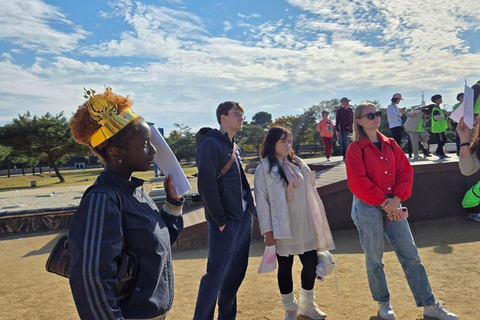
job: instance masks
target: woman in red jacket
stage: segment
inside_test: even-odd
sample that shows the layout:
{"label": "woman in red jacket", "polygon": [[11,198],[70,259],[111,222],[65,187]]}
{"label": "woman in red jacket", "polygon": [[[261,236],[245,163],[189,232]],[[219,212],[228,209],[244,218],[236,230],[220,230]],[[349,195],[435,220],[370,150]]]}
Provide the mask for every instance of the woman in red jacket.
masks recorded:
{"label": "woman in red jacket", "polygon": [[384,247],[383,234],[391,244],[403,268],[405,275],[418,307],[424,307],[424,315],[435,319],[456,320],[457,316],[445,310],[440,303],[435,301],[426,272],[419,255],[407,221],[399,212],[398,208],[411,194],[413,179],[413,170],[406,156],[395,141],[382,135],[378,130],[380,123],[381,112],[372,104],[361,104],[354,110],[353,133],[353,141],[348,148],[346,156],[346,167],[349,187],[354,195],[351,216],[359,232],[360,241],[366,257],[366,266],[370,289],[374,300],[379,303],[379,316],[383,319],[395,319],[395,315],[390,303],[390,298],[382,260]]}

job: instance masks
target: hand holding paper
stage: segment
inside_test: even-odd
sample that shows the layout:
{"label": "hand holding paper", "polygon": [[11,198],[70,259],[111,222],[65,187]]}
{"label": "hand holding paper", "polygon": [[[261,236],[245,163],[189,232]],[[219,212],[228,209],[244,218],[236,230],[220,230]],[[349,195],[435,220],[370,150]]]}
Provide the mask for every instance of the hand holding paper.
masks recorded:
{"label": "hand holding paper", "polygon": [[464,98],[463,102],[459,105],[457,109],[451,113],[450,118],[454,120],[459,123],[462,117],[465,124],[469,129],[473,129],[474,119],[474,114],[473,110],[474,102],[473,100],[474,96],[474,90],[465,84],[464,94]]}
{"label": "hand holding paper", "polygon": [[154,125],[150,126],[151,134],[151,141],[157,152],[154,156],[154,160],[164,174],[168,177],[169,174],[171,174],[173,178],[175,188],[178,195],[182,195],[188,191],[191,190],[191,186],[186,177],[182,169],[175,156],[168,145],[165,140],[156,127]]}

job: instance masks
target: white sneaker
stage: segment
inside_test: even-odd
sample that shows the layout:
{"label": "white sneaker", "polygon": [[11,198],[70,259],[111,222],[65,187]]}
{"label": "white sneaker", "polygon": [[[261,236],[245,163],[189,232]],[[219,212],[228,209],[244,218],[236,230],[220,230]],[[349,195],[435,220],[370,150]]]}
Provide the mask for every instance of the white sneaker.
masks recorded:
{"label": "white sneaker", "polygon": [[383,319],[387,320],[391,320],[396,319],[396,317],[392,307],[389,301],[385,301],[387,302],[378,302],[379,308],[379,312],[378,310],[379,316]]}
{"label": "white sneaker", "polygon": [[424,148],[424,149],[428,150],[429,147],[428,142],[422,141],[421,143]]}
{"label": "white sneaker", "polygon": [[480,213],[472,213],[468,215],[468,218],[477,222],[480,222]]}
{"label": "white sneaker", "polygon": [[434,304],[427,306],[424,307],[424,316],[427,316],[435,319],[444,320],[458,320],[458,316],[452,313],[447,311],[443,306],[443,302],[435,302]]}

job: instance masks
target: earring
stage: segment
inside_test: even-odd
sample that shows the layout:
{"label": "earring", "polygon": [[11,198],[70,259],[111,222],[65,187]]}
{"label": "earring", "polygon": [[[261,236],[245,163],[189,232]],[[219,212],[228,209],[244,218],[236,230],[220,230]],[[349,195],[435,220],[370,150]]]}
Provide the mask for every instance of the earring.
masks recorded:
{"label": "earring", "polygon": [[122,159],[118,159],[118,163],[122,163]]}

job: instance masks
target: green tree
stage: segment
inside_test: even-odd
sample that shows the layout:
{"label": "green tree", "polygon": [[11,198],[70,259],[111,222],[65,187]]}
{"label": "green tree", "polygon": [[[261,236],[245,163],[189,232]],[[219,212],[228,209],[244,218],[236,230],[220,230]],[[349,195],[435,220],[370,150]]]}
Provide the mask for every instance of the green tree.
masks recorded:
{"label": "green tree", "polygon": [[259,111],[261,112],[257,112],[252,118],[253,122],[252,120],[251,124],[259,126],[263,128],[263,129],[267,129],[272,122],[272,116],[270,113],[263,111]]}
{"label": "green tree", "polygon": [[175,155],[179,161],[184,157],[189,164],[191,161],[191,157],[195,154],[196,150],[195,145],[195,135],[190,131],[192,130],[189,126],[185,126],[182,124],[173,123],[176,129],[171,132],[166,140]]}
{"label": "green tree", "polygon": [[237,132],[236,137],[237,144],[243,149],[247,149],[250,145],[256,152],[259,158],[259,149],[261,145],[263,138],[265,134],[265,130],[261,126],[252,124],[244,124],[241,131]]}
{"label": "green tree", "polygon": [[[13,149],[10,147],[4,145],[0,145],[0,162],[3,162],[7,164],[7,169],[8,167],[7,173],[7,177],[10,177],[11,162],[11,158]],[[0,137],[4,138],[3,137],[1,132],[2,131],[4,130],[1,130],[0,133]],[[2,139],[0,140],[4,142],[4,140]],[[1,129],[3,129],[4,128],[0,128]]]}
{"label": "green tree", "polygon": [[51,167],[53,168],[61,183],[66,181],[58,169],[59,164],[67,160],[76,154],[84,153],[85,149],[72,138],[68,121],[63,115],[63,112],[56,115],[52,115],[48,113],[40,117],[34,116],[31,122],[31,134],[29,138],[31,147],[34,154],[39,155],[45,154]]}

